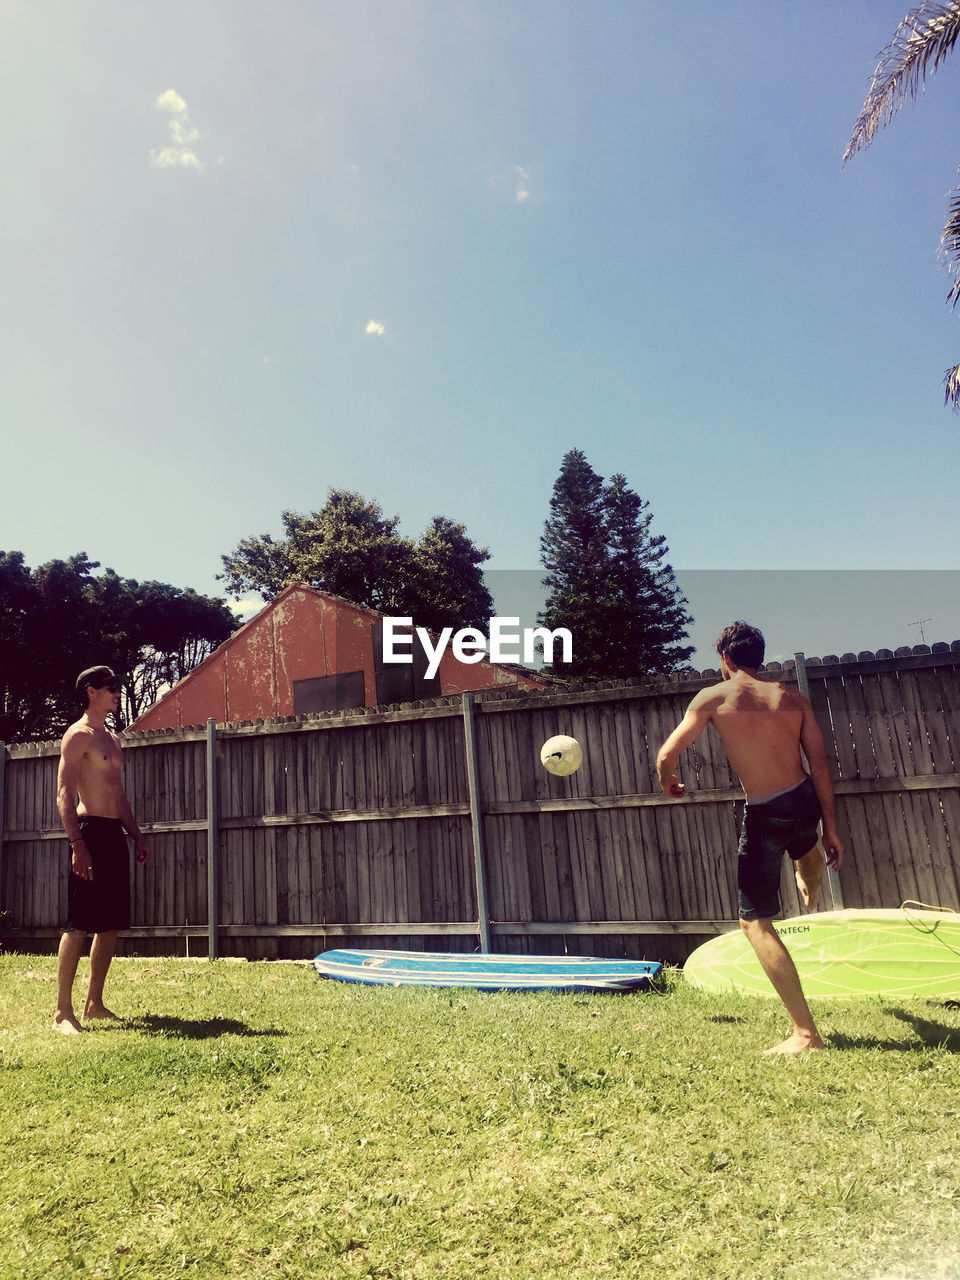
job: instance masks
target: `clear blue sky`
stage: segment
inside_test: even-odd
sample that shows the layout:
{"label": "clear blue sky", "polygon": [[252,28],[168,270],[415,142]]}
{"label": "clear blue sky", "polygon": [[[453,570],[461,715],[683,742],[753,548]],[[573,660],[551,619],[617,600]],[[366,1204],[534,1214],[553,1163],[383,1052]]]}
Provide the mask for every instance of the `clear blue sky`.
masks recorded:
{"label": "clear blue sky", "polygon": [[759,624],[776,627],[775,651],[820,653],[918,642],[908,623],[927,616],[926,641],[960,637],[957,591],[939,589],[915,601],[884,588],[868,635],[849,636],[851,592],[829,590],[804,611],[818,627],[799,636],[776,591],[708,601],[699,572],[768,570],[957,570],[960,421],[942,406],[941,373],[960,359],[960,317],[950,313],[936,249],[959,160],[960,52],[868,150],[842,169],[840,158],[879,52],[903,15],[904,0],[660,3],[649,0],[208,0],[147,5],[12,0],[0,12],[0,151],[5,179],[1,265],[3,430],[0,545],[35,564],[83,550],[121,574],[218,594],[219,557],[251,533],[279,533],[281,509],[316,510],[331,486],[360,490],[416,536],[436,513],[462,520],[499,570],[537,571],[539,538],[563,452],[579,446],[602,476],[621,470],[650,505],[699,624],[711,632],[748,606]]}

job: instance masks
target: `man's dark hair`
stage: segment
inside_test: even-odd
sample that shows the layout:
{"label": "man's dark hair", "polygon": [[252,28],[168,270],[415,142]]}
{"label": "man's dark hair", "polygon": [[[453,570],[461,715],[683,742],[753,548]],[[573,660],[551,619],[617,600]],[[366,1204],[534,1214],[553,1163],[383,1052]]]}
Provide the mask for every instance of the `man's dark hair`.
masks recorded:
{"label": "man's dark hair", "polygon": [[725,628],[717,639],[716,648],[718,654],[725,656],[739,668],[757,669],[762,665],[765,651],[765,640],[760,630],[739,619]]}

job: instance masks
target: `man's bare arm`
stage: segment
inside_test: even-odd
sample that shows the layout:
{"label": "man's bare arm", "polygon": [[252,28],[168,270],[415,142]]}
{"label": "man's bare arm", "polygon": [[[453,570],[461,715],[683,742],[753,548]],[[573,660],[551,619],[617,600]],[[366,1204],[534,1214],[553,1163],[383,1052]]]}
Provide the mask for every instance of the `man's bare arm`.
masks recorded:
{"label": "man's bare arm", "polygon": [[146,861],[152,856],[152,852],[136,822],[125,794],[123,794],[120,805],[120,819],[124,828],[133,839],[136,852],[137,861],[141,863]]}
{"label": "man's bare arm", "polygon": [[681,722],[672,732],[661,747],[657,757],[658,778],[663,794],[671,798],[684,798],[687,787],[676,778],[676,770],[680,752],[692,744],[703,732],[711,718],[717,700],[713,689],[706,689],[697,694],[690,704]]}
{"label": "man's bare arm", "polygon": [[823,817],[823,842],[827,856],[828,865],[838,868],[842,862],[844,847],[836,831],[834,811],[834,790],[822,734],[816,720],[811,704],[804,698],[801,731],[801,745],[807,760],[811,780],[815,789]]}

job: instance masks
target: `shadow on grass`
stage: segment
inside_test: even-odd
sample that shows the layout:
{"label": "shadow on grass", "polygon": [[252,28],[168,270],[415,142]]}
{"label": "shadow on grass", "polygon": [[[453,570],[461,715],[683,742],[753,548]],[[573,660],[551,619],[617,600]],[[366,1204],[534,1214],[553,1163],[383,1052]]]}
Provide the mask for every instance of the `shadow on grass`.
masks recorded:
{"label": "shadow on grass", "polygon": [[827,1038],[832,1047],[843,1049],[874,1048],[904,1052],[915,1052],[922,1048],[940,1048],[951,1054],[960,1053],[960,1031],[901,1009],[889,1009],[890,1014],[912,1027],[917,1039],[882,1039],[874,1037],[847,1036],[841,1033],[831,1033]]}
{"label": "shadow on grass", "polygon": [[145,1015],[125,1022],[125,1027],[144,1034],[167,1038],[200,1040],[229,1035],[248,1037],[272,1037],[287,1036],[287,1032],[276,1028],[264,1029],[254,1029],[235,1019],[220,1017],[193,1019],[154,1015]]}
{"label": "shadow on grass", "polygon": [[865,1036],[851,1036],[841,1033],[828,1033],[824,1037],[829,1047],[837,1050],[878,1049],[908,1053],[915,1053],[925,1047],[922,1043],[914,1039],[907,1039],[899,1040]]}
{"label": "shadow on grass", "polygon": [[939,1023],[899,1009],[892,1009],[892,1015],[912,1026],[919,1037],[928,1047],[941,1047],[950,1053],[960,1053],[960,1030],[944,1026]]}

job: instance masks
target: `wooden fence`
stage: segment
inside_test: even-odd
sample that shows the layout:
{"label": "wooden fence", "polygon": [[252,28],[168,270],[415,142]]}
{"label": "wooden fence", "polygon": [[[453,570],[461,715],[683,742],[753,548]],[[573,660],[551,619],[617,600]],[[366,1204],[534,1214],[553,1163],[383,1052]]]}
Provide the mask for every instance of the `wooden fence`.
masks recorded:
{"label": "wooden fence", "polygon": [[[125,780],[134,810],[156,853],[133,873],[133,929],[121,942],[128,952],[305,957],[329,945],[415,946],[432,948],[599,952],[679,961],[704,938],[736,921],[735,855],[743,798],[712,728],[680,760],[690,796],[683,804],[663,798],[656,784],[655,753],[697,690],[718,678],[713,672],[666,681],[537,694],[489,693],[434,702],[302,718],[130,735],[125,744]],[[838,824],[849,851],[829,906],[897,906],[905,898],[960,909],[960,642],[948,645],[768,665],[768,675],[807,688],[829,748],[837,790]],[[50,950],[64,918],[68,851],[56,810],[57,743],[0,750],[0,896],[3,944],[8,948]],[[541,742],[559,731],[574,735],[585,746],[584,765],[570,778],[551,777],[538,763]],[[800,906],[786,861],[781,892],[786,915]]]}

